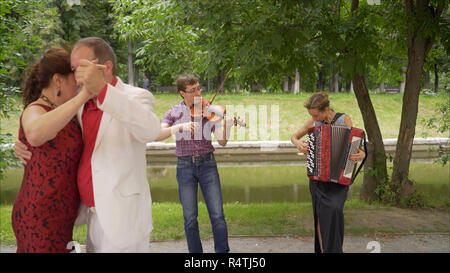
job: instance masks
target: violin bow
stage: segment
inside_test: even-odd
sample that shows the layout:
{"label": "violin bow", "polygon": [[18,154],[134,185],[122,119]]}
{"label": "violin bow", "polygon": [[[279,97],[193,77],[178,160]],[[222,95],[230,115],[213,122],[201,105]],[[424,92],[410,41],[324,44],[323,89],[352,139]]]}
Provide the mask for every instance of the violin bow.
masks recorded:
{"label": "violin bow", "polygon": [[223,87],[229,75],[232,70],[232,68],[230,68],[226,74],[224,78],[216,91],[216,92],[213,98],[211,99],[210,104],[212,104],[214,100],[220,91]]}

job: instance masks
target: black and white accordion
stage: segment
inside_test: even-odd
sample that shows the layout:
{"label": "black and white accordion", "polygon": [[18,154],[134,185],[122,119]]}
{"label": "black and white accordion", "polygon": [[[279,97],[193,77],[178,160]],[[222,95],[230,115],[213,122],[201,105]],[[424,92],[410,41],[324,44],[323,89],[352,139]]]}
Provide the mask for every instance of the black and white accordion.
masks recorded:
{"label": "black and white accordion", "polygon": [[[355,174],[356,165],[353,160],[348,159],[350,155],[358,152],[358,148],[364,143],[364,149],[366,150],[365,134],[363,130],[352,127],[340,126],[329,124],[316,126],[309,129],[307,135],[308,147],[307,160],[307,174],[309,178],[325,182],[333,182],[348,186],[351,185],[359,172],[366,158],[361,163]],[[365,151],[366,155],[367,158],[367,151]]]}

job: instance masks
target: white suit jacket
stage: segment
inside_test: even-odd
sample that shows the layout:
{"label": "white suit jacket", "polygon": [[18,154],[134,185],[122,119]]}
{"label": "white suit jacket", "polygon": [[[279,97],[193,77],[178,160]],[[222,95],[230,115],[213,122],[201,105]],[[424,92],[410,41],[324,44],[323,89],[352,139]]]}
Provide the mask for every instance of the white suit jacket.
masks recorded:
{"label": "white suit jacket", "polygon": [[[91,160],[95,209],[104,232],[108,239],[119,247],[133,245],[138,243],[147,238],[153,227],[152,222],[152,213],[150,189],[147,179],[146,166],[146,143],[155,139],[160,134],[160,121],[154,112],[155,100],[153,96],[149,91],[126,84],[119,79],[116,86],[108,85],[106,95],[102,104],[97,101],[97,105],[103,112]],[[86,223],[87,208],[83,203],[79,210],[79,214],[75,224],[78,225]],[[82,125],[81,117],[84,106],[78,111],[78,119]]]}

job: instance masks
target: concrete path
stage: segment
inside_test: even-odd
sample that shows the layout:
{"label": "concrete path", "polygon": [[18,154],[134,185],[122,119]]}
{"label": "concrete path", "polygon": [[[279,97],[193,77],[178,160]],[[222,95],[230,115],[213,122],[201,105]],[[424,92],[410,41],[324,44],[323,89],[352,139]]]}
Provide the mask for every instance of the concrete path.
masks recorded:
{"label": "concrete path", "polygon": [[[430,234],[408,234],[380,235],[375,237],[355,236],[350,235],[345,236],[344,247],[344,252],[349,253],[366,253],[370,252],[393,253],[450,253],[450,233]],[[230,248],[232,253],[310,253],[314,252],[314,238],[311,236],[278,236],[274,237],[258,236],[229,236],[229,242]],[[173,241],[152,241],[150,244],[151,253],[188,253],[185,239]],[[213,239],[202,240],[204,253],[214,253]],[[15,246],[2,246],[0,248],[0,252],[5,253],[12,253],[16,250]],[[85,252],[85,247],[83,244],[80,251]]]}

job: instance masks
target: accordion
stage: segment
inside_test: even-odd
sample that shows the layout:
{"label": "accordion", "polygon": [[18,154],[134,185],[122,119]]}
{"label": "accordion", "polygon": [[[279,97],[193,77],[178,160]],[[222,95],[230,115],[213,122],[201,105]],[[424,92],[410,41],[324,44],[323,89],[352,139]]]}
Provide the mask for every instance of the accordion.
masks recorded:
{"label": "accordion", "polygon": [[[330,124],[323,124],[325,125],[316,126],[309,129],[307,134],[308,146],[308,151],[306,159],[307,169],[307,174],[309,178],[325,182],[332,182],[348,186],[352,184],[356,176],[359,172],[366,158],[365,157],[355,174],[355,166],[354,161],[349,159],[350,155],[358,152],[358,149],[364,141],[364,148],[366,151],[366,144],[364,131],[355,127],[338,126]],[[366,155],[367,158],[367,150]]]}

